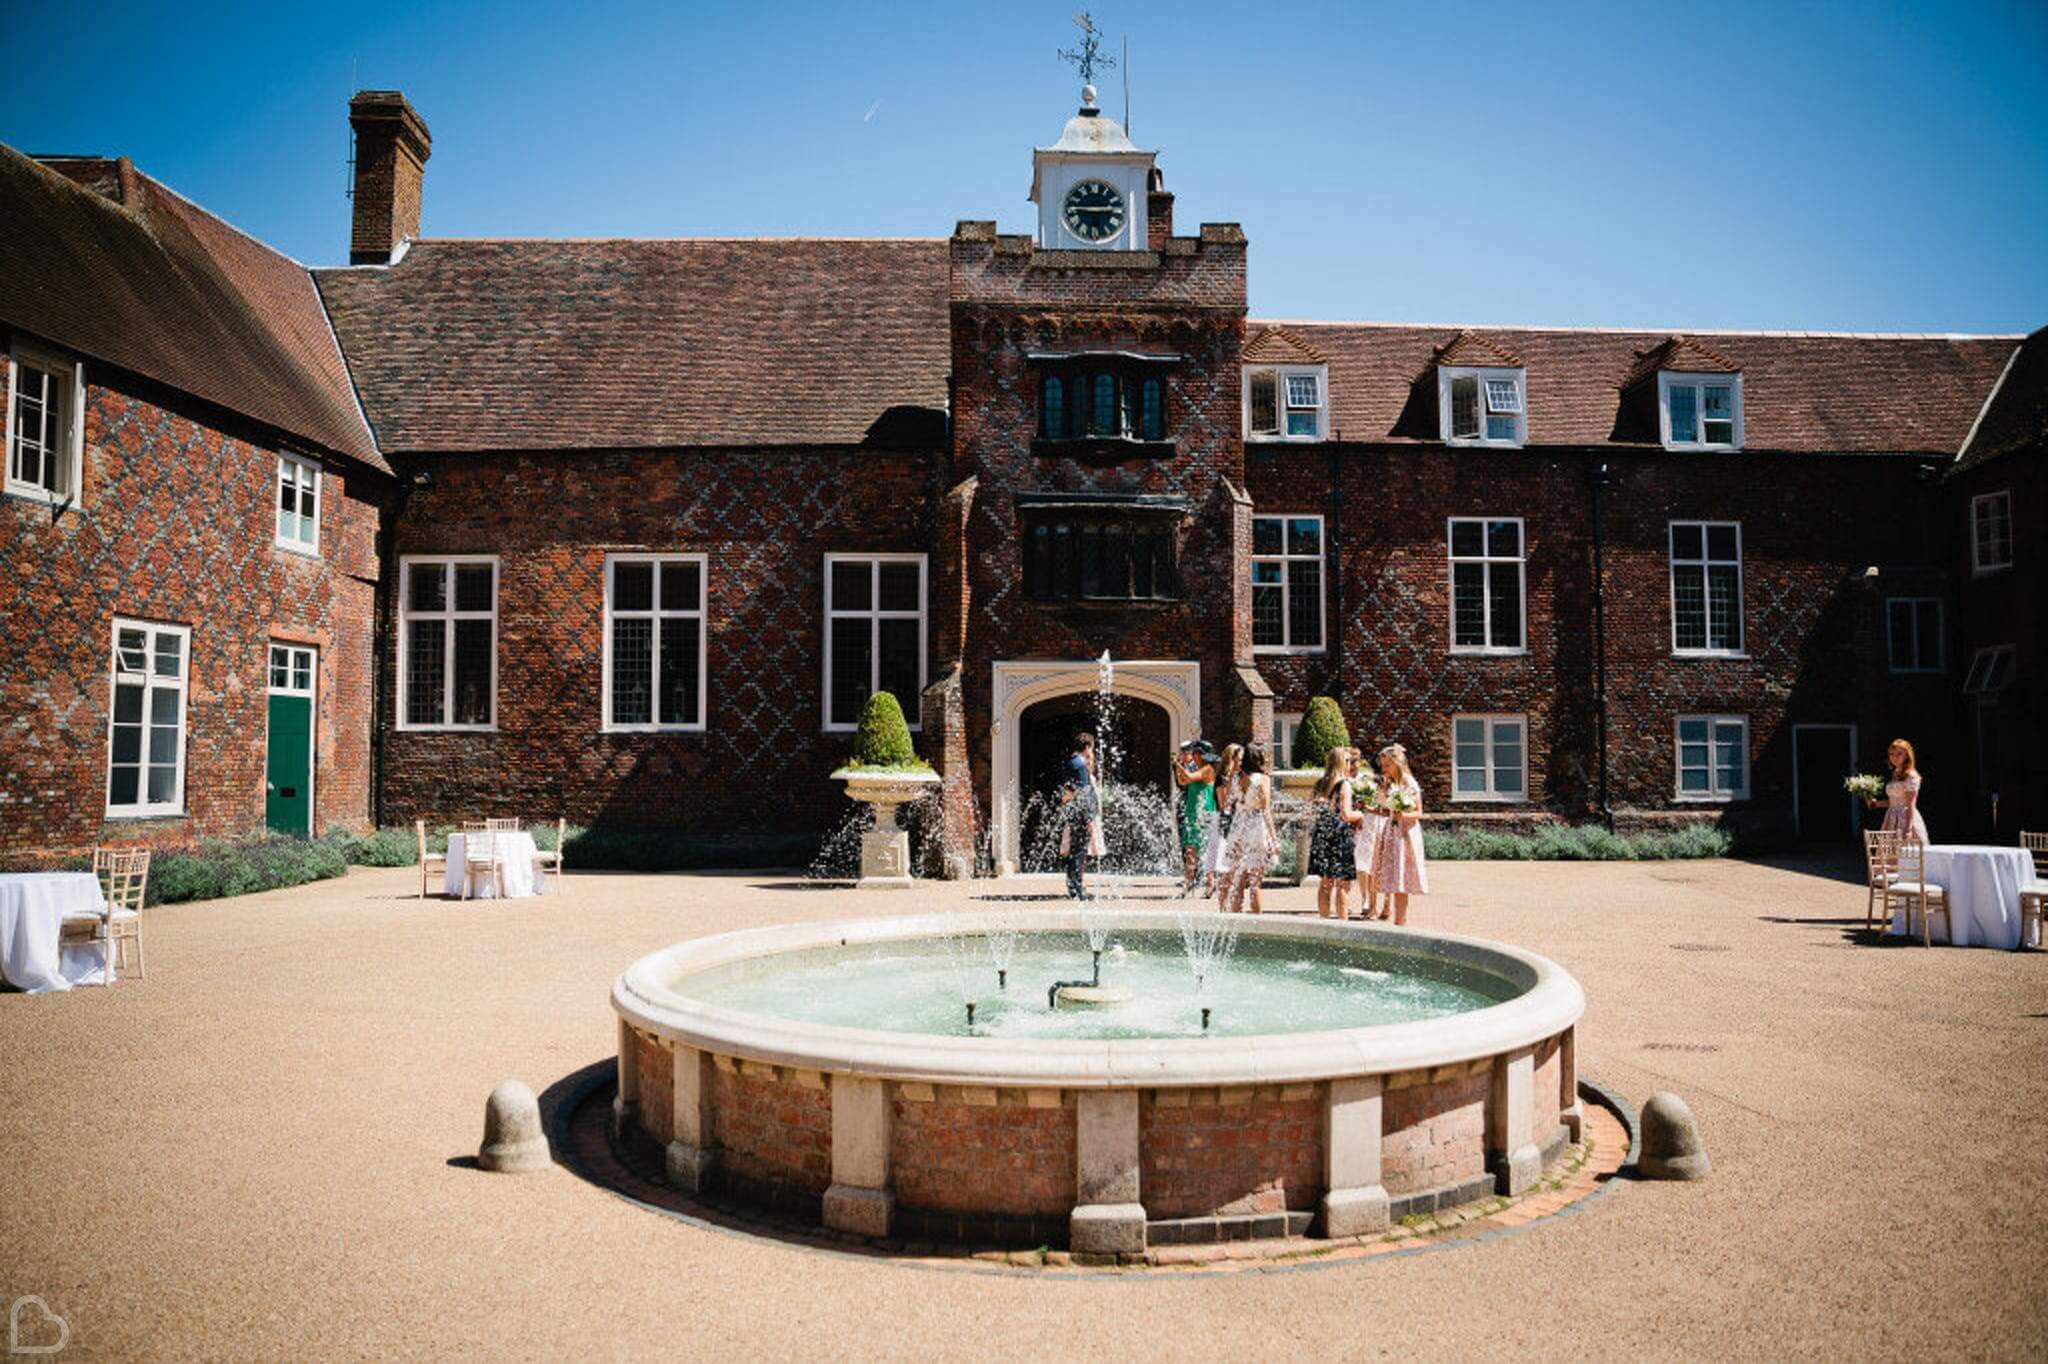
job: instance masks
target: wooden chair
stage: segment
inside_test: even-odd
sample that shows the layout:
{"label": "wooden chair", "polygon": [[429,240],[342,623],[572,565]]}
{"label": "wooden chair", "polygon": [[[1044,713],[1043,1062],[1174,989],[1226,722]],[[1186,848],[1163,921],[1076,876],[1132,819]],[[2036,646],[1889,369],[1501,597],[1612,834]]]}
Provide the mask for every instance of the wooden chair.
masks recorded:
{"label": "wooden chair", "polygon": [[1953,941],[1952,923],[1944,888],[1927,883],[1925,875],[1925,845],[1917,839],[1907,838],[1900,842],[1897,863],[1897,877],[1886,889],[1886,911],[1889,916],[1893,899],[1904,901],[1907,913],[1907,929],[1909,936],[1916,916],[1922,931],[1924,946],[1931,946],[1931,917],[1938,912],[1944,919],[1945,941]]}
{"label": "wooden chair", "polygon": [[60,929],[60,940],[104,942],[107,955],[106,973],[110,982],[117,974],[126,957],[126,945],[133,941],[135,954],[135,973],[139,979],[146,974],[140,927],[140,911],[144,903],[151,853],[148,848],[97,848],[94,855],[94,872],[100,881],[105,904],[100,914],[67,916]]}
{"label": "wooden chair", "polygon": [[460,829],[464,834],[486,832],[489,824],[484,820],[466,820],[461,822]]}
{"label": "wooden chair", "polygon": [[494,896],[504,896],[505,884],[502,848],[495,833],[488,832],[470,832],[464,836],[464,859],[465,899],[474,896],[479,879],[489,878]]}
{"label": "wooden chair", "polygon": [[430,852],[428,846],[426,828],[423,820],[416,820],[415,825],[422,879],[421,900],[425,898],[429,888],[431,873],[437,866],[443,874],[444,882],[448,858],[446,852]]}
{"label": "wooden chair", "polygon": [[519,832],[522,828],[522,820],[516,816],[508,818],[488,818],[483,821],[483,826],[486,831]]}
{"label": "wooden chair", "polygon": [[536,849],[534,856],[536,874],[545,874],[552,871],[555,891],[559,892],[563,858],[563,848],[566,832],[566,818],[558,818],[556,830],[557,835],[554,849]]}
{"label": "wooden chair", "polygon": [[2036,882],[2033,887],[2022,888],[2020,895],[2021,919],[2021,946],[2048,946],[2043,940],[2044,901],[2048,901],[2048,833],[2021,832],[2020,843],[2032,856]]}
{"label": "wooden chair", "polygon": [[[1897,877],[1898,852],[1904,837],[1895,831],[1869,830],[1865,833],[1868,890],[1866,912],[1866,931],[1877,928],[1875,917],[1880,896],[1888,890]],[[1887,901],[1886,910],[1888,916],[1889,906]]]}

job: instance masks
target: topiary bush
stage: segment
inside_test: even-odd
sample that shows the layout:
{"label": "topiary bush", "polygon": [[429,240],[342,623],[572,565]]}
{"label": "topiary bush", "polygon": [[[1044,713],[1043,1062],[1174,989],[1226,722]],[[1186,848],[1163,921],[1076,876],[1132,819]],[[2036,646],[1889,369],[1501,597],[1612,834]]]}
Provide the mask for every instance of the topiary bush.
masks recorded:
{"label": "topiary bush", "polygon": [[855,734],[849,767],[856,769],[897,769],[906,768],[929,770],[929,765],[918,758],[913,746],[905,717],[897,699],[891,692],[879,691],[870,695],[863,708]]}
{"label": "topiary bush", "polygon": [[1332,749],[1351,746],[1347,726],[1337,702],[1329,696],[1316,696],[1308,703],[1296,735],[1292,757],[1294,768],[1299,770],[1320,769],[1325,766],[1328,754]]}

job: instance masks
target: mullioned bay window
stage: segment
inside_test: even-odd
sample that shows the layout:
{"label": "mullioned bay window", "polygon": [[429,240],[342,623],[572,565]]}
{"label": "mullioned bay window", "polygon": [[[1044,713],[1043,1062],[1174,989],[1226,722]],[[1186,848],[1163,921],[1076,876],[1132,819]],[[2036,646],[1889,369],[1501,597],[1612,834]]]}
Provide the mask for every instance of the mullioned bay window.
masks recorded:
{"label": "mullioned bay window", "polygon": [[1169,602],[1181,599],[1178,559],[1180,529],[1189,508],[1179,498],[1096,494],[1019,494],[1019,526],[1024,539],[1024,589],[1027,599],[1049,602]]}
{"label": "mullioned bay window", "polygon": [[1040,372],[1038,438],[1042,441],[1118,440],[1159,443],[1167,439],[1167,380],[1156,363],[1115,364],[1074,361],[1049,365]]}

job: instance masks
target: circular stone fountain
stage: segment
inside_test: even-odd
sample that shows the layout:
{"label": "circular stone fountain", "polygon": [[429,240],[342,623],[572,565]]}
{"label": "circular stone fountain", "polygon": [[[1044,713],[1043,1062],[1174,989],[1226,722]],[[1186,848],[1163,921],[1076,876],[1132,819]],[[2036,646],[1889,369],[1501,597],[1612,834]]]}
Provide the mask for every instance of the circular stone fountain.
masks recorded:
{"label": "circular stone fountain", "polygon": [[[1005,916],[962,914],[767,927],[685,942],[635,961],[613,985],[621,1042],[615,1125],[624,1146],[656,1145],[672,1185],[815,1213],[831,1228],[902,1239],[1067,1245],[1078,1254],[1135,1254],[1156,1243],[1310,1233],[1342,1237],[1384,1229],[1392,1219],[1528,1187],[1579,1132],[1573,1029],[1585,1006],[1578,982],[1548,959],[1478,939],[1234,915],[1235,953],[1213,942],[1215,914],[1051,910]],[[1101,985],[1130,992],[1128,1003],[1055,1008],[1048,991],[1091,975],[1091,940],[1102,942]]]}

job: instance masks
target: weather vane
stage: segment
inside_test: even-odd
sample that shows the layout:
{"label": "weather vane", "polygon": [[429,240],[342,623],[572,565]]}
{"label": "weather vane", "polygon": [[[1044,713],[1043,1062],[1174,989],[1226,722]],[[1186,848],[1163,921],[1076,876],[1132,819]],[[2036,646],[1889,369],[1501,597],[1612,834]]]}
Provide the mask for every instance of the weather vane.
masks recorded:
{"label": "weather vane", "polygon": [[1084,34],[1078,50],[1060,50],[1057,55],[1063,60],[1076,64],[1084,85],[1093,85],[1096,69],[1113,69],[1117,65],[1116,59],[1099,53],[1100,32],[1094,25],[1088,11],[1082,11],[1074,16],[1074,21]]}

